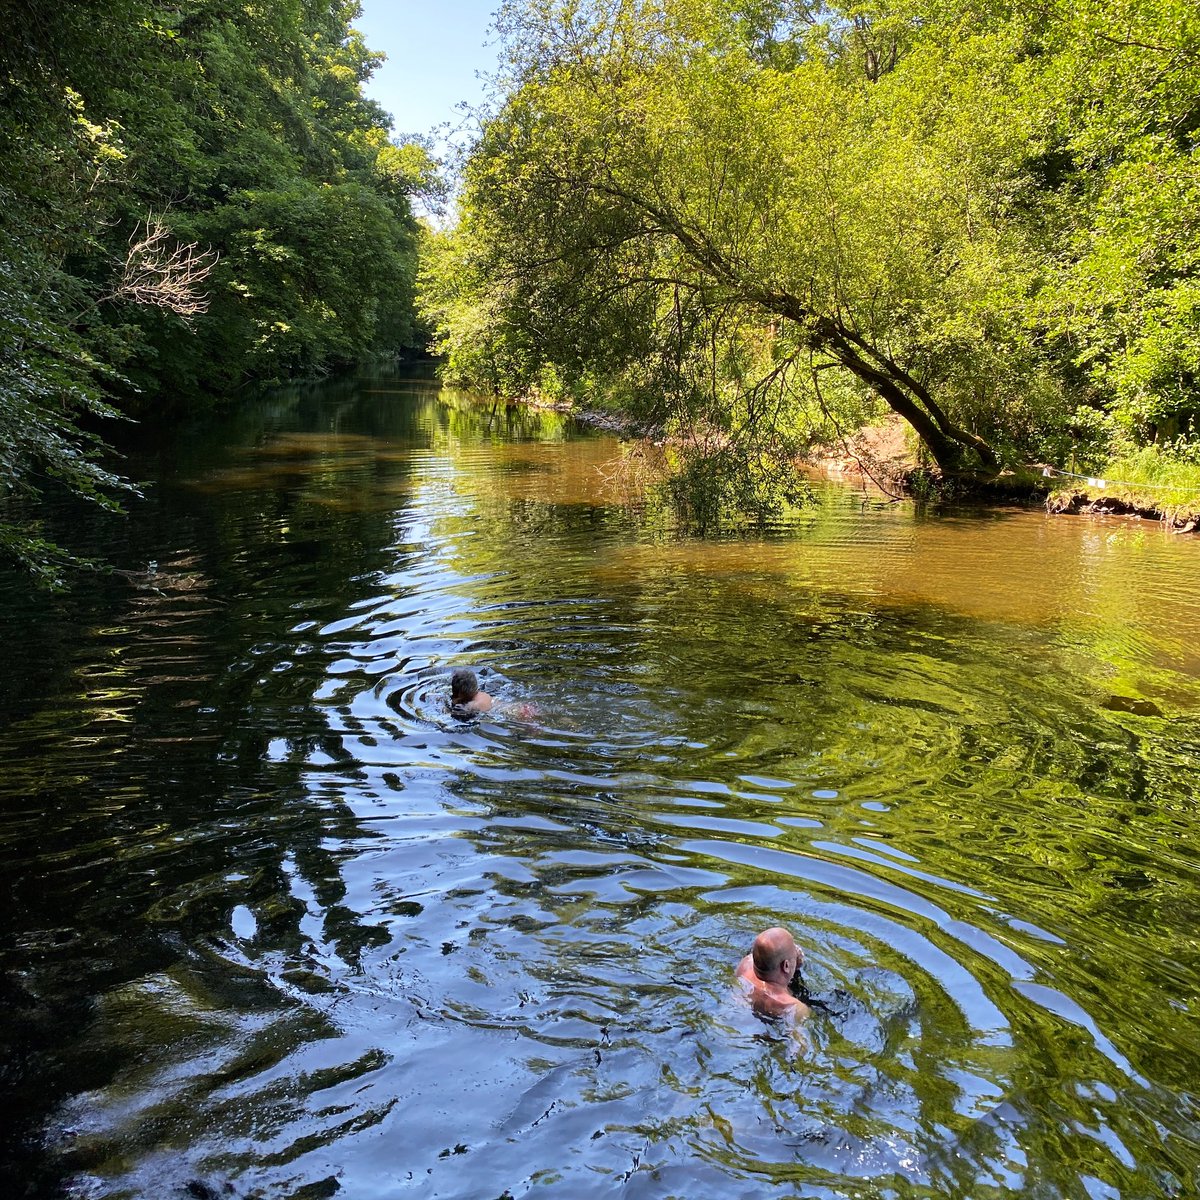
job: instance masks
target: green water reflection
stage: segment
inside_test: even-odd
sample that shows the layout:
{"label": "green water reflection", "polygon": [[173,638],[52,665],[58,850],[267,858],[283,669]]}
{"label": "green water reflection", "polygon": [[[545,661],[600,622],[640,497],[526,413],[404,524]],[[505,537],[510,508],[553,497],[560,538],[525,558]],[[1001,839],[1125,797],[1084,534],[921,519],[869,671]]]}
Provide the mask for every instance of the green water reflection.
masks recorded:
{"label": "green water reflection", "polygon": [[[1110,1196],[1195,1195],[1198,911],[1194,782],[1200,758],[1200,547],[1147,524],[1051,517],[1035,511],[922,513],[830,487],[819,506],[755,537],[693,538],[639,492],[637,450],[562,419],[440,392],[427,380],[383,378],[280,397],[131,459],[153,486],[129,521],[89,518],[83,546],[121,568],[72,596],[29,604],[9,580],[4,608],[10,665],[3,703],[3,1117],[16,1134],[2,1168],[16,1195],[156,1196],[230,1187],[235,1195],[508,1195]],[[731,999],[731,967],[759,926],[787,922],[809,951],[808,985],[831,1006],[810,1021],[806,1051],[753,1020]],[[464,726],[444,711],[446,672],[466,663],[501,700],[538,708]]]}

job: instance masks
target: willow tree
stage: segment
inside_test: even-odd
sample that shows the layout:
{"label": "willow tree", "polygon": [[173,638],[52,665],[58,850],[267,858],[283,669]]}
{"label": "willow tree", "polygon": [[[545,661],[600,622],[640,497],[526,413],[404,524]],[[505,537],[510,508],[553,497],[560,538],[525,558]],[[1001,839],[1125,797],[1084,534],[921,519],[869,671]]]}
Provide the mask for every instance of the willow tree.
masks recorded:
{"label": "willow tree", "polygon": [[506,384],[546,375],[676,400],[706,395],[705,420],[721,412],[759,427],[787,419],[798,398],[868,391],[909,423],[943,471],[995,472],[999,456],[972,423],[980,390],[1019,362],[1036,371],[1037,351],[1020,318],[1021,302],[1035,285],[1044,221],[1029,219],[1031,190],[1024,166],[1040,134],[1012,86],[1012,36],[975,28],[963,18],[951,39],[930,33],[915,12],[878,21],[785,3],[733,6],[714,0],[587,1],[513,5],[500,17],[510,50],[509,92],[467,165],[461,226],[427,273],[426,304],[440,324],[443,350],[487,361]]}

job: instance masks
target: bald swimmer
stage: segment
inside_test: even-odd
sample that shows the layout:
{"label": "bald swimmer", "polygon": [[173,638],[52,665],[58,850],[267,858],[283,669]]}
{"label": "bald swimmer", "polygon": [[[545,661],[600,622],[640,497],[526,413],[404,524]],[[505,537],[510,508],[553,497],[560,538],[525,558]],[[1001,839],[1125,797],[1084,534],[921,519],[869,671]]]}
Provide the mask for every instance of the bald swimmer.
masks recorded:
{"label": "bald swimmer", "polygon": [[762,931],[755,939],[751,952],[742,959],[737,968],[737,978],[755,1013],[761,1016],[775,1017],[784,1016],[793,1021],[800,1021],[810,1015],[811,1009],[791,993],[789,987],[804,960],[803,951],[798,947],[789,931],[779,926]]}

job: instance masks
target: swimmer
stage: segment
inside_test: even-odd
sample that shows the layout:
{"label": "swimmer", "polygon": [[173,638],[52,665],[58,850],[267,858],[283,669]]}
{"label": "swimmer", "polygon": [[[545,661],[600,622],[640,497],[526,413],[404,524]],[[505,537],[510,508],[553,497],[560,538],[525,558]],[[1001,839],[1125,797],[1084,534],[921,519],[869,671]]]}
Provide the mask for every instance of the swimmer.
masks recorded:
{"label": "swimmer", "polygon": [[479,689],[477,678],[473,671],[465,669],[458,669],[453,672],[451,679],[451,710],[456,717],[473,716],[491,710],[493,706],[493,698]]}
{"label": "swimmer", "polygon": [[812,1013],[810,1007],[795,996],[789,988],[797,982],[804,955],[788,930],[774,926],[759,934],[753,944],[752,951],[741,960],[736,971],[738,980],[755,1013],[761,1016],[777,1017],[783,1016],[794,1022],[803,1020]]}

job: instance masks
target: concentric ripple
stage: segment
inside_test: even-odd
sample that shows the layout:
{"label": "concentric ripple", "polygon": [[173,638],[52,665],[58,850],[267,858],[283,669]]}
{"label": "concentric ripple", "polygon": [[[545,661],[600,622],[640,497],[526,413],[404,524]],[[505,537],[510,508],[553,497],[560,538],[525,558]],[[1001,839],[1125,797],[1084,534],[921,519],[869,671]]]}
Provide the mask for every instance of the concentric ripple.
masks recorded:
{"label": "concentric ripple", "polygon": [[[616,485],[627,448],[570,428],[557,414],[520,412],[412,383],[371,384],[357,393],[309,393],[194,442],[127,527],[96,526],[97,551],[121,556],[121,575],[49,612],[19,610],[0,812],[11,898],[3,928],[6,1085],[19,1138],[10,1170],[30,1195],[443,1196],[1111,1197],[1194,1194],[1200,1160],[1195,1091],[1200,903],[1193,786],[1200,760],[1199,547],[1150,527],[1014,513],[924,515],[835,490],[788,527],[763,536],[697,538]],[[759,928],[786,923],[805,947],[814,1014],[798,1036],[752,1017],[732,990],[732,968]],[[448,676],[457,666],[474,668],[496,709],[466,722],[449,711]]]}

